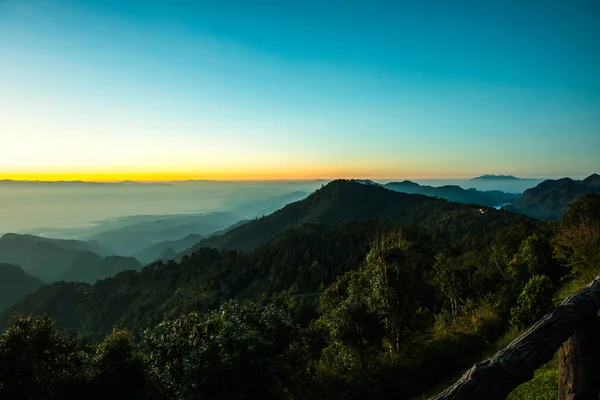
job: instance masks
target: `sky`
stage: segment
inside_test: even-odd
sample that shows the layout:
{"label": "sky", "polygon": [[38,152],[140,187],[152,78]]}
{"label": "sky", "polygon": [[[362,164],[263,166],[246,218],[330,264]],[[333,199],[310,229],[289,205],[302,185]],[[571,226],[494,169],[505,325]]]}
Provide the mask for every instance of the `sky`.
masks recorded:
{"label": "sky", "polygon": [[0,0],[0,179],[82,180],[257,179],[370,178],[464,178],[489,173],[534,177],[583,177],[600,170],[600,1],[540,1],[416,1],[288,0],[284,1]]}

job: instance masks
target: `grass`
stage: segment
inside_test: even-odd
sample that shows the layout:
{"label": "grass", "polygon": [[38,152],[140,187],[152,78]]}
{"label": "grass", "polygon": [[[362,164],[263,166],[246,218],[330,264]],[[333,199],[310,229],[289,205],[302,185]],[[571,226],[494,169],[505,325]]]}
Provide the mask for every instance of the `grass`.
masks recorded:
{"label": "grass", "polygon": [[558,351],[552,360],[543,366],[537,369],[533,379],[518,386],[507,398],[507,400],[549,400],[556,399],[558,391]]}
{"label": "grass", "polygon": [[591,282],[582,278],[573,278],[573,279],[566,281],[559,289],[556,294],[554,298],[554,303],[557,307],[559,305],[569,296],[582,288],[587,286]]}
{"label": "grass", "polygon": [[[536,370],[533,379],[520,385],[508,396],[507,400],[548,400],[556,398],[558,389],[558,351],[551,361]],[[509,329],[497,340],[489,344],[477,360],[483,360],[490,357],[498,351],[506,347],[523,332],[515,329]],[[554,298],[554,302],[556,306],[560,305],[567,297],[589,284],[589,282],[580,278],[576,278],[565,282],[558,290]],[[436,386],[418,399],[426,399],[440,392],[451,385],[465,373],[466,369],[456,373],[453,377]]]}

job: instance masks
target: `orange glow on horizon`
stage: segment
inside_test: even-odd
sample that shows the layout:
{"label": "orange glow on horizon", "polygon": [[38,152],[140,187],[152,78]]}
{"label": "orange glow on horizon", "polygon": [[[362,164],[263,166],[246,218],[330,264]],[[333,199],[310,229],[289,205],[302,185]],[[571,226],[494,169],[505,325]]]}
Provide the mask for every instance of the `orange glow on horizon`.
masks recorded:
{"label": "orange glow on horizon", "polygon": [[227,181],[259,181],[280,180],[355,179],[389,180],[396,179],[458,179],[469,178],[475,176],[449,176],[445,174],[406,174],[398,173],[390,174],[349,171],[329,171],[325,169],[319,170],[302,171],[304,172],[287,170],[275,171],[258,171],[254,170],[242,171],[229,171],[205,173],[181,172],[155,172],[125,171],[121,172],[97,171],[68,172],[56,171],[0,172],[0,180],[41,181],[76,181],[109,182],[131,181],[146,182],[158,182],[196,180]]}

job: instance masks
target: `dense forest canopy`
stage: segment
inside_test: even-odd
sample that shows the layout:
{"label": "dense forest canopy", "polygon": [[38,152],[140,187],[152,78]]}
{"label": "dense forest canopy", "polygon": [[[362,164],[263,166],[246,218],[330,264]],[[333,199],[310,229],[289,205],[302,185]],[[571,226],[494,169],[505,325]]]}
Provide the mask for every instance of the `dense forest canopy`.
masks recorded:
{"label": "dense forest canopy", "polygon": [[[584,281],[598,273],[600,240],[600,197],[589,193],[571,204],[560,222],[539,222],[510,212],[399,193],[354,182],[338,181],[324,187],[314,194],[271,215],[243,225],[212,239],[221,248],[211,248],[206,241],[177,261],[156,262],[138,271],[126,271],[92,284],[60,282],[44,286],[3,313],[0,343],[0,397],[34,397],[43,392],[47,398],[80,398],[91,393],[115,394],[116,387],[126,381],[121,393],[138,398],[235,398],[246,397],[315,399],[346,398],[410,398],[428,393],[462,371],[505,335],[527,328],[551,308],[558,289],[567,283]],[[544,381],[539,393],[552,390],[554,383]],[[247,236],[255,239],[241,249],[235,249]]]}

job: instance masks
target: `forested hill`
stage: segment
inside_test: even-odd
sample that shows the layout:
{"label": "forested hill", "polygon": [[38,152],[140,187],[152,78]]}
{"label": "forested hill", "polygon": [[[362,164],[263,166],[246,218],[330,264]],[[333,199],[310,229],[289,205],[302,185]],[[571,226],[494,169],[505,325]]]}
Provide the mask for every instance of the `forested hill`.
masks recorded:
{"label": "forested hill", "polygon": [[498,190],[486,191],[481,191],[474,189],[464,189],[456,185],[448,185],[436,187],[418,184],[410,181],[404,181],[402,182],[391,182],[384,185],[385,188],[399,192],[414,194],[420,194],[428,196],[436,197],[460,203],[480,205],[490,207],[494,207],[512,202],[518,198],[519,194],[507,193]]}
{"label": "forested hill", "polygon": [[5,234],[0,239],[0,262],[15,264],[21,267],[27,273],[37,277],[46,282],[53,282],[61,280],[93,282],[97,280],[127,269],[140,269],[141,265],[136,259],[129,257],[111,256],[110,250],[105,248],[97,242],[87,241],[53,239],[29,235]]}
{"label": "forested hill", "polygon": [[157,263],[144,268],[141,272],[129,271],[101,281],[92,286],[60,283],[48,286],[16,305],[13,310],[29,313],[51,315],[62,326],[96,335],[107,334],[114,325],[138,330],[195,307],[215,307],[223,301],[231,298],[273,301],[291,293],[299,297],[296,318],[305,321],[314,315],[316,295],[342,274],[361,267],[372,244],[377,238],[402,227],[405,236],[412,241],[426,272],[434,260],[435,252],[445,251],[449,254],[480,253],[483,260],[489,258],[489,244],[497,238],[513,248],[531,232],[537,230],[538,224],[518,214],[454,203],[422,196],[397,193],[379,187],[338,180],[323,188],[307,199],[290,205],[270,216],[237,228],[251,227],[232,237],[236,240],[259,237],[266,242],[247,253],[206,248],[206,242],[192,254],[183,256],[181,262]]}
{"label": "forested hill", "polygon": [[[288,205],[272,214],[238,227],[222,235],[214,236],[200,242],[184,253],[189,254],[203,247],[248,251],[265,242],[276,234],[290,228],[297,227],[307,222],[318,222],[329,226],[335,223],[349,220],[386,219],[397,221],[405,224],[418,223],[437,218],[440,214],[455,212],[466,218],[472,217],[476,220],[486,213],[496,212],[487,208],[482,211],[476,206],[462,205],[422,195],[395,192],[376,185],[366,185],[355,181],[337,180],[331,182],[315,192],[305,199]],[[503,212],[508,220],[517,220],[521,217]]]}
{"label": "forested hill", "polygon": [[41,280],[35,277],[29,275],[18,266],[4,263],[0,263],[0,310],[13,305],[17,301],[21,299],[26,295],[40,288],[44,284]]}
{"label": "forested hill", "polygon": [[[139,271],[126,271],[92,284],[60,282],[42,287],[5,312],[1,317],[0,356],[3,378],[0,394],[7,398],[41,398],[88,398],[100,390],[122,396],[125,389],[131,398],[290,398],[306,400],[420,398],[465,370],[506,336],[526,329],[550,309],[558,288],[568,278],[587,283],[599,270],[600,197],[586,194],[571,205],[559,223],[538,221],[513,213],[400,194],[415,203],[396,213],[390,203],[383,213],[355,214],[367,219],[339,222],[339,210],[325,200],[351,207],[325,186],[322,206],[312,205],[323,222],[306,222],[280,232],[248,252],[202,248],[178,262],[154,263]],[[58,327],[88,334],[97,345],[82,341],[53,328],[49,320],[17,316],[7,324],[11,312],[51,316]],[[388,200],[388,192],[382,188],[337,182],[332,187],[337,190],[367,191]],[[557,390],[537,377],[535,391],[551,399]],[[113,331],[114,326],[133,332]],[[367,218],[387,214],[392,218]]]}
{"label": "forested hill", "polygon": [[564,178],[556,180],[547,180],[542,182],[536,186],[525,191],[522,196],[509,206],[506,207],[507,209],[527,215],[533,218],[547,220],[558,220],[565,212],[569,204],[584,194],[600,194],[600,175],[593,174],[580,181],[569,178]]}

